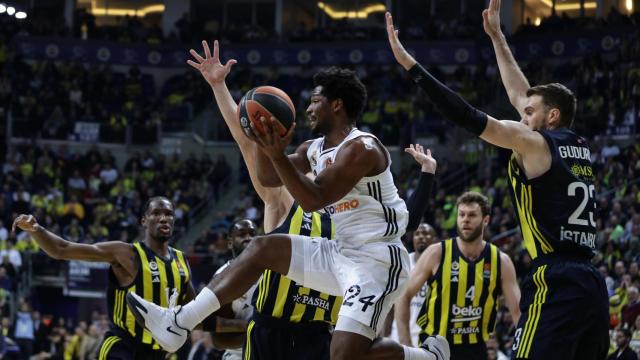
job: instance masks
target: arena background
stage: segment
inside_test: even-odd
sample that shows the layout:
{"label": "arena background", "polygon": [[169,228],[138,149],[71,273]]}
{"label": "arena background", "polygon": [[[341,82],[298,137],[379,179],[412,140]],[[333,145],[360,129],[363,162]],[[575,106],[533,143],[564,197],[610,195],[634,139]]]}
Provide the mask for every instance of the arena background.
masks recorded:
{"label": "arena background", "polygon": [[[226,81],[236,101],[250,88],[263,84],[280,87],[289,94],[298,108],[298,126],[294,144],[310,137],[304,114],[315,69],[337,64],[355,69],[368,87],[369,101],[358,127],[378,135],[391,151],[397,184],[404,198],[412,192],[418,168],[401,150],[412,142],[431,148],[438,163],[436,185],[424,219],[435,227],[441,240],[455,234],[455,197],[466,190],[477,190],[492,198],[492,215],[487,238],[511,256],[521,279],[530,265],[507,193],[505,154],[446,123],[395,62],[386,42],[383,13],[391,9],[405,45],[440,79],[474,105],[501,118],[518,119],[501,84],[490,41],[482,29],[483,0],[327,0],[50,0],[0,1],[0,312],[0,355],[16,358],[17,343],[31,342],[38,359],[94,359],[94,355],[73,350],[83,341],[99,339],[107,328],[105,296],[107,265],[56,261],[43,254],[26,233],[10,234],[11,224],[17,213],[33,213],[47,228],[71,241],[91,243],[109,240],[135,241],[140,234],[141,205],[152,195],[166,195],[176,203],[177,224],[174,245],[188,252],[195,286],[202,286],[231,255],[226,244],[226,227],[239,216],[261,221],[263,208],[251,186],[244,165],[204,80],[186,64],[189,48],[199,49],[200,40],[220,39],[223,61],[232,57],[239,61]],[[637,135],[640,107],[640,0],[502,0],[501,18],[512,49],[532,85],[554,81],[568,85],[578,96],[576,131],[590,139],[598,194],[598,254],[593,260],[606,276],[610,299],[612,351],[615,329],[627,328],[633,332],[632,347],[640,352],[640,304],[638,300],[640,248],[640,146]],[[509,356],[514,325],[507,311],[499,311],[495,340],[488,343],[492,358]],[[33,320],[34,333],[15,332],[15,317]],[[220,355],[206,338],[202,343],[212,360]],[[188,349],[177,358],[187,358]]]}

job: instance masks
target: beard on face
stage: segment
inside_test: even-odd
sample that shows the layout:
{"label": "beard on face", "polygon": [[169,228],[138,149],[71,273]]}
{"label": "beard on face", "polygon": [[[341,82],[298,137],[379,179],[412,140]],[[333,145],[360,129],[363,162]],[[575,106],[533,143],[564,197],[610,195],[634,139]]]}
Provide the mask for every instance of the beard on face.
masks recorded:
{"label": "beard on face", "polygon": [[483,224],[482,223],[477,226],[477,227],[473,229],[469,235],[467,236],[464,235],[462,230],[458,225],[457,227],[458,235],[464,242],[468,242],[468,243],[472,242],[478,238],[482,233],[483,228]]}
{"label": "beard on face", "polygon": [[424,251],[428,247],[428,243],[426,241],[424,242],[419,242],[415,249],[414,249],[415,251],[420,253]]}

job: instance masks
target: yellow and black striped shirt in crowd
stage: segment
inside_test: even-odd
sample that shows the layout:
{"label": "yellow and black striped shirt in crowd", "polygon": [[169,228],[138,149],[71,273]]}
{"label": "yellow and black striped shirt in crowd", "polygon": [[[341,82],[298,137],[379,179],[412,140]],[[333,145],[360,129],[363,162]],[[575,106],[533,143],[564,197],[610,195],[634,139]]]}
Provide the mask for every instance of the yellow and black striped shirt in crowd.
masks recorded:
{"label": "yellow and black striped shirt in crowd", "polygon": [[[342,300],[341,297],[332,296],[309,288],[303,287],[285,276],[267,269],[259,281],[257,290],[254,294],[253,303],[255,311],[264,316],[287,320],[294,323],[316,321],[322,321],[335,325]],[[328,215],[316,212],[310,213],[305,213],[300,206],[294,203],[284,223],[270,234],[288,234],[315,237],[325,237],[330,239],[334,238],[335,228]]]}
{"label": "yellow and black striped shirt in crowd", "polygon": [[490,333],[494,331],[497,309],[497,298],[501,291],[500,278],[500,251],[496,246],[487,243],[481,256],[476,261],[467,260],[458,248],[456,239],[449,239],[441,242],[443,251],[439,267],[436,273],[427,282],[429,289],[428,295],[419,313],[417,322],[421,329],[421,339],[427,335],[440,335],[446,337],[451,345],[475,344],[487,341]]}
{"label": "yellow and black striped shirt in crowd", "polygon": [[120,336],[126,336],[132,339],[134,344],[145,344],[154,350],[161,350],[160,346],[154,341],[149,331],[137,324],[133,315],[127,307],[125,299],[127,292],[133,292],[147,300],[164,307],[169,307],[169,299],[175,291],[178,295],[178,303],[184,303],[191,276],[190,269],[186,258],[182,252],[173,248],[169,247],[170,258],[166,259],[156,254],[142,242],[133,243],[134,250],[139,260],[139,268],[134,281],[128,286],[120,287],[110,267],[109,274],[109,284],[107,292],[107,300],[109,316],[115,331]]}

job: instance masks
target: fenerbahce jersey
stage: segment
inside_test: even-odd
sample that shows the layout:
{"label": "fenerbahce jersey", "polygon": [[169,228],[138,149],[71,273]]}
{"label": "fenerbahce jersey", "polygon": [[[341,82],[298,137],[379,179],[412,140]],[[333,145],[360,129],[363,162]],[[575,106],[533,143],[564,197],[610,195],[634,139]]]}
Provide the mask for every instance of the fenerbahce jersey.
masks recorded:
{"label": "fenerbahce jersey", "polygon": [[513,203],[521,226],[525,246],[532,259],[553,253],[576,255],[590,258],[595,250],[596,226],[594,218],[596,208],[594,178],[588,144],[571,130],[567,129],[539,131],[548,144],[552,160],[550,169],[544,174],[534,179],[527,179],[513,155],[510,160],[508,170]]}
{"label": "fenerbahce jersey", "polygon": [[401,243],[399,239],[405,232],[408,221],[408,212],[404,201],[400,198],[391,173],[391,160],[389,154],[376,137],[370,134],[354,128],[341,143],[332,148],[324,149],[324,137],[315,139],[310,145],[307,152],[307,157],[314,175],[318,176],[321,172],[335,162],[336,157],[344,144],[353,139],[364,136],[370,137],[380,144],[386,155],[388,162],[386,169],[380,174],[370,177],[364,177],[341,199],[325,208],[325,212],[329,214],[336,227],[336,239],[339,247],[357,248],[366,243],[384,241]]}
{"label": "fenerbahce jersey", "polygon": [[[270,270],[265,270],[253,295],[253,310],[263,316],[286,320],[293,323],[316,321],[325,322],[332,325],[336,324],[342,298],[326,294],[300,285],[285,276]],[[332,238],[334,233],[333,224],[328,216],[317,212],[305,213],[295,201],[283,223],[269,234],[285,234]],[[250,323],[248,331],[250,331],[252,326]]]}
{"label": "fenerbahce jersey", "polygon": [[146,300],[154,303],[163,307],[169,307],[169,299],[174,292],[178,293],[177,304],[184,303],[191,276],[189,266],[185,257],[182,252],[171,247],[168,248],[170,257],[166,259],[156,254],[143,242],[136,242],[132,244],[139,263],[139,269],[132,283],[125,287],[120,287],[110,266],[109,271],[109,282],[107,292],[108,315],[112,324],[111,328],[116,334],[124,339],[130,339],[132,344],[143,344],[154,350],[162,350],[152,337],[149,331],[137,324],[133,315],[126,305],[125,298],[127,292],[133,292]]}
{"label": "fenerbahce jersey", "polygon": [[455,345],[475,344],[487,341],[495,326],[497,309],[497,298],[501,292],[501,283],[500,250],[494,245],[487,242],[481,256],[475,261],[470,261],[466,259],[457,246],[456,238],[441,241],[442,253],[440,264],[436,272],[427,282],[429,288],[427,297],[419,313],[417,322],[422,330],[420,336],[422,342],[427,335],[440,335],[447,338],[450,344]]}

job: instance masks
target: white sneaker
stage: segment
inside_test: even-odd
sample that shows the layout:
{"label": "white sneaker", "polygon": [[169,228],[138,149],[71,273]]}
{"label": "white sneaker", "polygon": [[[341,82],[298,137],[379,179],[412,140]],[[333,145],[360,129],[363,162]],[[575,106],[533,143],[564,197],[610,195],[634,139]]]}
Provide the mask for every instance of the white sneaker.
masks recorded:
{"label": "white sneaker", "polygon": [[448,341],[443,337],[439,335],[434,336],[429,336],[423,343],[421,347],[435,356],[437,360],[450,360],[450,350]]}
{"label": "white sneaker", "polygon": [[126,297],[127,306],[134,316],[137,322],[148,330],[156,342],[166,351],[170,353],[174,353],[187,341],[189,331],[177,325],[176,316],[181,310],[180,306],[168,308],[164,308],[157,305],[142,298],[135,293],[129,292]]}

